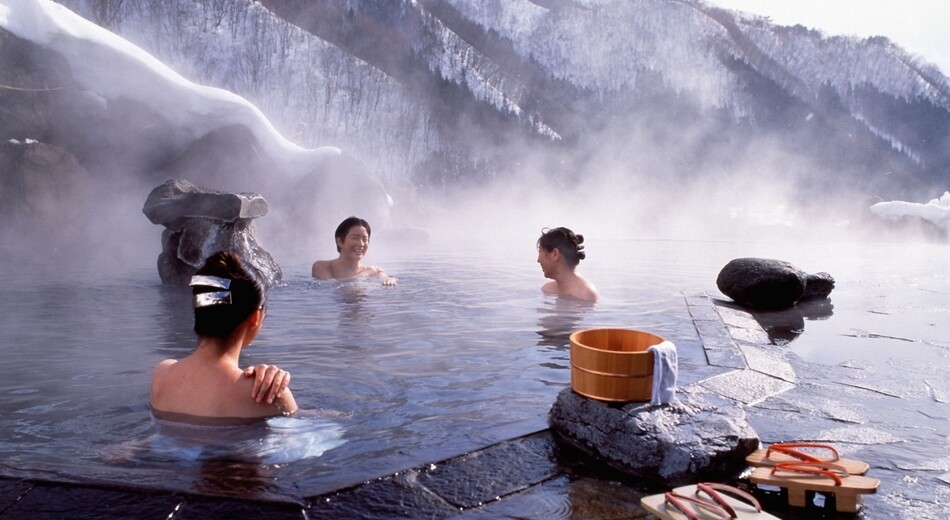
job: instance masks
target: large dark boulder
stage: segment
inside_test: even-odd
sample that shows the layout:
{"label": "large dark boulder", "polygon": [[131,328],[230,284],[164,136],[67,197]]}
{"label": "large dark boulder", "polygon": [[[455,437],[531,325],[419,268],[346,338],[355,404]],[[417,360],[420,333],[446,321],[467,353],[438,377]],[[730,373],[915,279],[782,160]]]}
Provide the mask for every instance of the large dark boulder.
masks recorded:
{"label": "large dark boulder", "polygon": [[763,310],[777,310],[790,308],[800,301],[826,299],[835,287],[835,280],[829,273],[823,272],[811,274],[802,271],[788,262],[779,260],[759,258],[740,258],[730,261],[720,272],[716,281],[719,290],[740,305]]}
{"label": "large dark boulder", "polygon": [[805,294],[806,274],[788,262],[779,260],[758,258],[739,258],[731,261],[721,270],[716,280],[717,286],[722,293],[731,298],[738,304],[758,309],[780,309],[792,307]]}
{"label": "large dark boulder", "polygon": [[162,251],[158,260],[159,275],[163,283],[170,285],[185,285],[211,254],[221,250],[233,250],[246,262],[258,270],[268,285],[272,285],[281,280],[282,272],[275,260],[257,241],[253,220],[267,213],[267,203],[259,194],[247,193],[228,193],[198,187],[185,180],[168,180],[151,191],[142,210],[152,223],[166,226],[162,236]]}
{"label": "large dark boulder", "polygon": [[611,404],[584,397],[567,388],[561,391],[549,415],[550,426],[560,440],[585,452],[609,466],[637,477],[651,480],[669,487],[693,483],[699,480],[720,480],[736,477],[746,466],[745,457],[758,447],[758,436],[748,423],[744,410],[723,398],[695,387],[678,388],[677,398],[670,405],[654,406],[647,403]]}

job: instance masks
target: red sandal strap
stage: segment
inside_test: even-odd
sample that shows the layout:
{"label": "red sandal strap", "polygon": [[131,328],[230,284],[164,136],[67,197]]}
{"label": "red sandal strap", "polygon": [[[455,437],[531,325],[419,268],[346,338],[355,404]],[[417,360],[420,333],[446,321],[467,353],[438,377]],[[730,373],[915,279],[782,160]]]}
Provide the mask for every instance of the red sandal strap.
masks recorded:
{"label": "red sandal strap", "polygon": [[761,505],[754,496],[736,487],[724,484],[707,482],[708,483],[699,483],[696,490],[697,496],[701,490],[708,495],[734,518],[739,517],[732,505],[721,496],[717,491],[720,491],[731,495],[744,501],[755,508],[758,513],[762,511]]}
{"label": "red sandal strap", "polygon": [[[826,444],[801,442],[803,443],[784,443],[774,444],[769,447],[766,452],[767,459],[773,450],[802,460],[808,462],[833,462],[841,459],[838,452],[833,446]],[[795,448],[810,448],[826,450],[832,452],[834,458],[830,461],[825,461],[807,453],[800,451]]]}
{"label": "red sandal strap", "polygon": [[693,497],[684,495],[674,492],[666,492],[664,496],[667,503],[671,505],[686,516],[690,520],[700,520],[693,506],[701,508],[719,516],[724,520],[728,520],[732,518],[727,511],[715,504]]}
{"label": "red sandal strap", "polygon": [[774,466],[771,473],[773,474],[778,470],[782,470],[801,473],[816,474],[831,477],[835,482],[836,487],[842,485],[842,478],[846,478],[850,475],[843,466],[834,463],[814,462],[793,462],[791,463],[779,463]]}

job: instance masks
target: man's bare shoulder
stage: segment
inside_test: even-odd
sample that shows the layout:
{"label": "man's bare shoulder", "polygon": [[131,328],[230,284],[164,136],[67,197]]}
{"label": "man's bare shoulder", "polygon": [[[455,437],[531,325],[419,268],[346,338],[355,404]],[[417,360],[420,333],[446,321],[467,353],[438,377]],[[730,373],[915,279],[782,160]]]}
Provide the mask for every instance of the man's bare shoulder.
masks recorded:
{"label": "man's bare shoulder", "polygon": [[311,271],[312,276],[319,279],[328,279],[332,278],[331,265],[330,260],[318,260],[313,263]]}

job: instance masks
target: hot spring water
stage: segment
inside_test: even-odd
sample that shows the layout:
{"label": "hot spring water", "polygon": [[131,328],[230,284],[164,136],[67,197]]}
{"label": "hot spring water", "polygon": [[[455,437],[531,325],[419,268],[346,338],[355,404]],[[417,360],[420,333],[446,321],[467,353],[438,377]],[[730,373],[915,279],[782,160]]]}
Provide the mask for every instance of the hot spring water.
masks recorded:
{"label": "hot spring water", "polygon": [[[788,354],[821,366],[862,365],[880,384],[925,377],[935,392],[935,414],[946,413],[950,310],[950,251],[946,246],[893,244],[800,244],[737,242],[619,241],[590,251],[579,269],[600,288],[604,299],[593,307],[542,296],[539,289],[543,281],[531,241],[510,245],[506,254],[476,258],[433,246],[402,257],[377,246],[369,259],[400,279],[395,289],[371,281],[319,282],[309,278],[309,264],[284,265],[285,283],[271,290],[263,333],[243,354],[242,365],[268,362],[292,372],[292,388],[302,411],[299,417],[241,429],[205,427],[183,433],[153,420],[147,405],[150,370],[161,358],[186,356],[195,346],[188,289],[162,287],[152,264],[106,275],[80,267],[41,274],[23,264],[6,268],[0,320],[4,334],[0,410],[0,455],[3,475],[137,483],[163,488],[258,496],[309,496],[450,457],[547,427],[547,415],[557,393],[569,384],[568,335],[576,329],[598,326],[634,327],[650,331],[686,348],[700,342],[683,300],[683,292],[718,294],[714,281],[723,264],[738,256],[782,258],[809,272],[828,271],[837,281],[828,310],[783,333]],[[945,441],[935,433],[928,441],[940,446]]]}

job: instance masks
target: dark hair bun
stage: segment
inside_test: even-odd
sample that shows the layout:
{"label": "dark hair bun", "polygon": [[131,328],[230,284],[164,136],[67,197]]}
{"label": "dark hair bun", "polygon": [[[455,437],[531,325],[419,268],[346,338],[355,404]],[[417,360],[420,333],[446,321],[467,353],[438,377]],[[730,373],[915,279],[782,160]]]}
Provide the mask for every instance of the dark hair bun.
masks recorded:
{"label": "dark hair bun", "polygon": [[[255,268],[243,263],[233,251],[220,251],[208,257],[202,268],[197,271],[197,275],[213,276],[230,280],[230,304],[195,308],[194,313],[195,320],[194,331],[200,336],[206,336],[226,338],[257,309],[265,305],[266,289],[260,275]],[[193,295],[211,292],[220,291],[218,288],[195,284],[192,288]]]}
{"label": "dark hair bun", "polygon": [[538,246],[543,248],[548,251],[555,249],[559,250],[569,265],[576,266],[580,260],[585,259],[586,255],[583,251],[584,248],[582,244],[584,241],[583,235],[577,234],[565,227],[560,227],[551,229],[546,228],[542,230],[542,235],[538,241]]}

